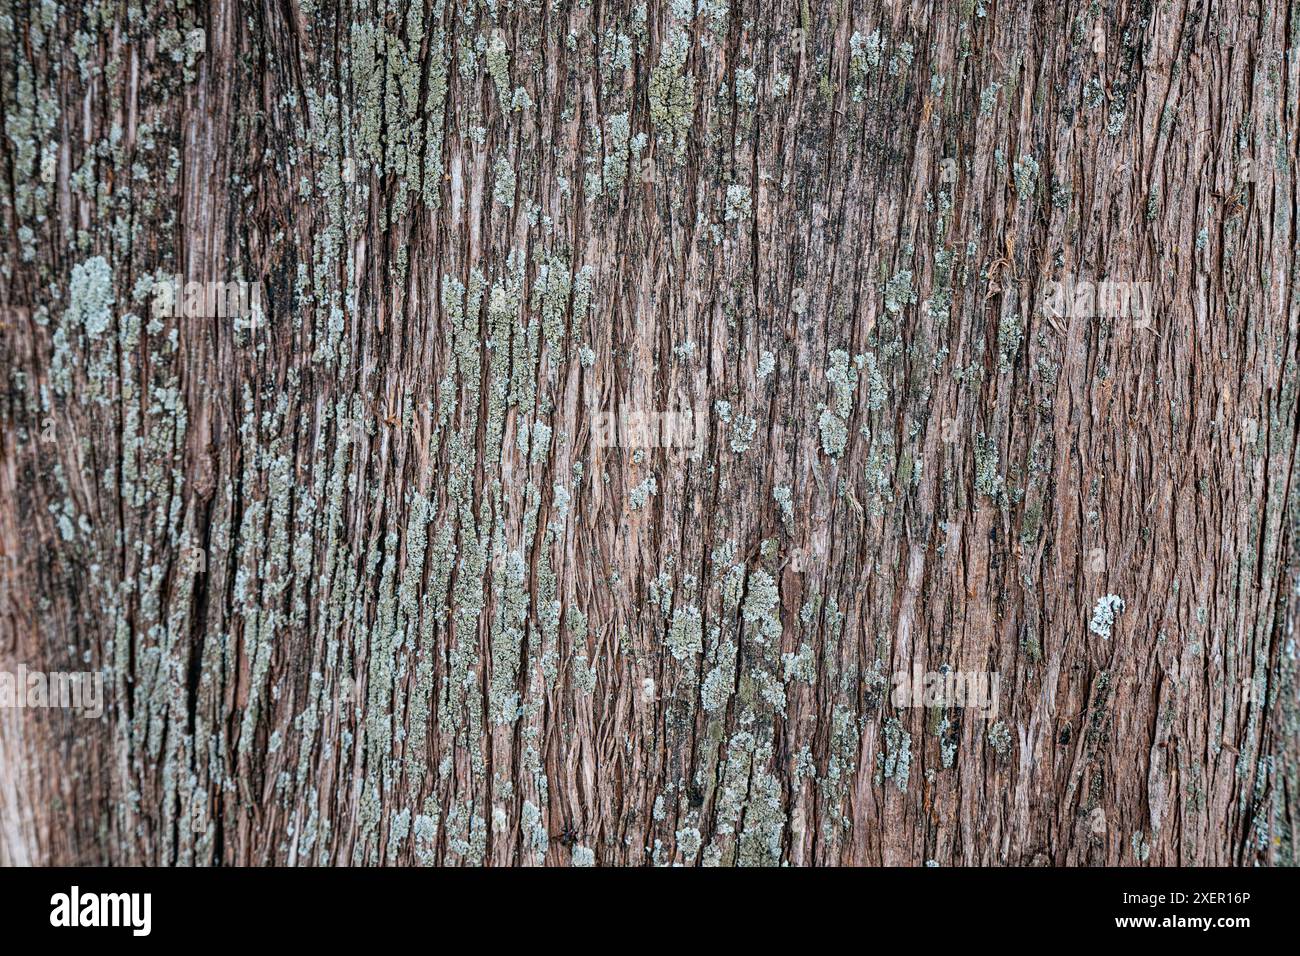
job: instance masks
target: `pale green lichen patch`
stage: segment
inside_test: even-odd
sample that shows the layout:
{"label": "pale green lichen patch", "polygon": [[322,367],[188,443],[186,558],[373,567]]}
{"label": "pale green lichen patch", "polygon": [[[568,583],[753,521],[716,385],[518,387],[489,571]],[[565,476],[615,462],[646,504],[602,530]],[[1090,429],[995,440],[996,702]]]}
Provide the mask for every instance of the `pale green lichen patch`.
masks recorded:
{"label": "pale green lichen patch", "polygon": [[779,591],[773,578],[767,572],[760,569],[751,574],[742,611],[742,616],[745,622],[755,627],[756,631],[764,638],[779,638],[782,632],[782,627],[779,615]]}
{"label": "pale green lichen patch", "polygon": [[667,644],[671,654],[677,660],[683,662],[701,653],[703,649],[702,638],[702,616],[698,607],[688,606],[674,610],[667,637]]}
{"label": "pale green lichen patch", "polygon": [[885,723],[884,730],[885,752],[877,755],[877,770],[878,782],[885,779],[892,780],[898,792],[906,792],[910,778],[911,754],[911,737],[897,718],[891,717]]}
{"label": "pale green lichen patch", "polygon": [[818,423],[822,441],[823,451],[832,458],[837,458],[842,455],[847,444],[848,432],[845,422],[828,409],[823,411],[819,417]]}
{"label": "pale green lichen patch", "polygon": [[1094,610],[1089,626],[1090,631],[1106,640],[1110,638],[1117,615],[1125,610],[1125,602],[1119,595],[1109,594],[1100,598]]}
{"label": "pale green lichen patch", "polygon": [[1004,374],[1010,371],[1015,359],[1019,352],[1023,336],[1023,327],[1019,314],[1013,311],[1007,311],[1002,316],[999,322],[997,333],[997,342],[999,354],[999,371]]}
{"label": "pale green lichen patch", "polygon": [[687,863],[693,862],[702,847],[702,833],[697,827],[685,827],[676,831],[675,835],[678,849]]}
{"label": "pale green lichen patch", "polygon": [[485,56],[486,68],[494,83],[503,106],[511,100],[511,86],[509,73],[510,57],[504,34],[499,30],[494,33],[489,43]]}
{"label": "pale green lichen patch", "polygon": [[684,70],[690,43],[686,34],[678,25],[673,25],[665,39],[659,61],[651,73],[648,90],[651,119],[659,137],[673,156],[679,159],[685,154],[686,139],[694,111],[695,99],[695,78]]}
{"label": "pale green lichen patch", "polygon": [[899,313],[908,305],[916,302],[918,297],[912,286],[913,274],[910,270],[900,270],[886,282],[883,292],[885,308],[891,313]]}
{"label": "pale green lichen patch", "polygon": [[543,259],[539,264],[531,302],[532,308],[540,310],[543,337],[552,350],[560,352],[564,347],[566,318],[572,285],[568,262],[559,256]]}
{"label": "pale green lichen patch", "polygon": [[867,95],[868,89],[867,81],[871,71],[879,67],[881,63],[884,46],[880,31],[876,30],[867,36],[856,30],[850,37],[849,81],[850,95],[855,103],[862,102]]}
{"label": "pale green lichen patch", "polygon": [[69,289],[68,305],[53,336],[54,351],[51,360],[50,380],[57,394],[67,395],[70,388],[73,368],[78,364],[79,351],[72,340],[83,334],[92,341],[98,339],[108,329],[112,319],[112,307],[115,301],[112,270],[103,256],[95,256],[73,267]]}
{"label": "pale green lichen patch", "polygon": [[785,653],[782,657],[784,679],[787,683],[798,680],[811,685],[816,681],[816,665],[812,647],[809,643],[805,642],[800,645],[798,653]]}
{"label": "pale green lichen patch", "polygon": [[736,417],[731,426],[730,447],[735,454],[742,454],[748,450],[754,439],[757,431],[758,423],[755,419],[741,415]]}
{"label": "pale green lichen patch", "polygon": [[837,458],[844,453],[848,436],[848,419],[852,409],[854,391],[857,385],[857,371],[851,363],[848,351],[837,349],[830,354],[830,364],[826,372],[826,377],[831,389],[830,401],[819,417],[819,427],[823,449],[827,455]]}
{"label": "pale green lichen patch", "polygon": [[1011,752],[1014,742],[1011,732],[1004,722],[999,720],[988,728],[987,737],[989,744],[998,756],[1005,756]]}
{"label": "pale green lichen patch", "polygon": [[719,646],[715,665],[708,673],[702,683],[702,705],[707,712],[716,711],[726,706],[734,690],[735,676],[735,664],[737,648],[734,642],[726,641]]}
{"label": "pale green lichen patch", "polygon": [[773,497],[779,509],[783,524],[788,532],[792,529],[793,517],[793,506],[792,487],[785,485],[779,485],[774,488]]}
{"label": "pale green lichen patch", "polygon": [[514,168],[506,159],[502,158],[497,161],[494,168],[493,200],[506,207],[513,207],[516,188],[516,176]]}
{"label": "pale green lichen patch", "polygon": [[854,364],[858,370],[864,373],[868,389],[867,406],[869,410],[876,411],[883,407],[888,398],[888,389],[874,353],[867,353],[862,355],[855,356]]}
{"label": "pale green lichen patch", "polygon": [[742,184],[733,184],[727,187],[724,216],[724,220],[728,222],[740,220],[748,220],[752,213],[752,206],[749,187]]}
{"label": "pale green lichen patch", "polygon": [[608,129],[604,145],[604,158],[601,173],[603,189],[612,194],[619,192],[627,178],[630,162],[643,148],[644,134],[634,140],[631,136],[630,118],[627,111],[610,116],[608,122]]}
{"label": "pale green lichen patch", "polygon": [[1018,197],[1023,201],[1032,198],[1036,189],[1039,175],[1039,164],[1033,156],[1023,155],[1018,161],[1013,164],[1013,176]]}
{"label": "pale green lichen patch", "polygon": [[70,287],[70,303],[64,320],[81,324],[89,338],[96,338],[106,331],[111,321],[111,307],[115,300],[112,285],[112,271],[103,256],[96,256],[74,267]]}
{"label": "pale green lichen patch", "polygon": [[977,437],[975,453],[976,464],[975,487],[976,492],[989,497],[1000,503],[1005,500],[1005,480],[999,469],[999,454],[996,441],[991,437],[982,434]]}
{"label": "pale green lichen patch", "polygon": [[522,555],[516,550],[506,554],[494,576],[493,589],[499,612],[492,629],[491,648],[491,682],[489,688],[489,706],[490,718],[493,723],[505,725],[512,723],[520,716],[518,682],[518,674],[523,648],[523,628],[527,620],[530,601],[525,582],[525,566]]}
{"label": "pale green lichen patch", "polygon": [[658,486],[656,476],[651,474],[631,490],[629,497],[631,510],[638,510],[645,506],[651,497],[658,493]]}

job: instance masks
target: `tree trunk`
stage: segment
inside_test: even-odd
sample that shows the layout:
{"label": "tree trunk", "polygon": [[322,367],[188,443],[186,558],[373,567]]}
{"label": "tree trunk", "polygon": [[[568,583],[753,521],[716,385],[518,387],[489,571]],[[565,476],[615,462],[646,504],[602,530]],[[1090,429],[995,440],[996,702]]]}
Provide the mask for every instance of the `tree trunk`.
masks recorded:
{"label": "tree trunk", "polygon": [[[0,671],[101,672],[106,712],[0,707],[0,863],[584,865],[1258,864],[1294,861],[1300,760],[1296,630],[1300,615],[1296,116],[1298,7],[1251,3],[926,3],[531,0],[181,5],[6,2],[0,20],[4,232],[0,539],[6,560]],[[192,300],[188,283],[236,284],[248,308]]]}

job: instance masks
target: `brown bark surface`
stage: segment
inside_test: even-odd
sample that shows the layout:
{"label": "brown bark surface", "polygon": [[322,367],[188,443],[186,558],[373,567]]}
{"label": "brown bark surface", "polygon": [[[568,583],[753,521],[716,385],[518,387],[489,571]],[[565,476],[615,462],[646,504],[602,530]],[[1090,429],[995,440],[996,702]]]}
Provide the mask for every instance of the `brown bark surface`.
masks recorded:
{"label": "brown bark surface", "polygon": [[[0,306],[1,670],[103,671],[108,711],[99,721],[58,710],[0,708],[0,863],[569,865],[1274,864],[1294,861],[1300,727],[1295,624],[1300,618],[1296,116],[1300,6],[1283,2],[604,2],[152,3],[4,1],[0,13]],[[176,274],[187,282],[262,282],[262,319],[155,316],[153,283]],[[954,706],[900,707],[891,676],[914,668],[997,674],[997,717]],[[1047,314],[1043,292],[1069,278],[1150,284],[1151,320]],[[696,446],[653,447],[624,427],[607,443],[600,412],[695,413]],[[1124,610],[1089,627],[1112,595]]]}

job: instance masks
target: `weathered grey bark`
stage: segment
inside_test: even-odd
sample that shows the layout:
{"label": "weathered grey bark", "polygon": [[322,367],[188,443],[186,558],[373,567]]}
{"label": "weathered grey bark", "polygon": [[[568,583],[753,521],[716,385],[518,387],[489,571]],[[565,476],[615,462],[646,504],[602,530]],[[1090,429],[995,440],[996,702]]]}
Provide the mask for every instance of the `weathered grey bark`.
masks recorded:
{"label": "weathered grey bark", "polygon": [[[0,710],[0,862],[203,864],[1292,863],[1296,839],[1300,485],[1297,463],[1297,4],[624,2],[217,3],[164,10],[147,3],[5,3],[0,21],[4,234],[0,541],[7,557],[0,668],[105,669],[110,712],[99,722],[55,710]],[[151,316],[151,283],[176,273],[190,280],[264,282],[264,323]],[[1047,317],[1037,304],[1048,283],[1070,276],[1153,283],[1154,322]],[[944,666],[1001,675],[997,721],[958,708],[895,706],[889,675]],[[700,448],[600,447],[596,410],[702,413]],[[1107,636],[1088,625],[1106,595],[1125,601]]]}

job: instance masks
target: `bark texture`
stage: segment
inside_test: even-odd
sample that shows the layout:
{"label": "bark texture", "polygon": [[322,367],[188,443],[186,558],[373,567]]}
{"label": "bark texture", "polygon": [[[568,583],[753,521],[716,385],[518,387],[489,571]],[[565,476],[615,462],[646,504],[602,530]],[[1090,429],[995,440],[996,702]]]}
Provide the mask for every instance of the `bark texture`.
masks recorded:
{"label": "bark texture", "polygon": [[[100,721],[57,710],[0,708],[0,863],[229,864],[1290,864],[1298,835],[1300,536],[1297,144],[1300,8],[1295,2],[812,2],[534,0],[206,3],[4,1],[0,9],[0,218],[3,228],[0,436],[0,669],[103,670],[108,710]],[[186,281],[263,283],[262,320],[154,315],[151,289],[174,274]],[[1001,685],[996,720],[956,706],[899,707],[891,675],[914,669],[996,673]],[[1046,313],[1043,290],[1070,277],[1151,283],[1152,322]],[[656,448],[622,426],[608,448],[599,411],[696,413],[700,442]]]}

